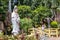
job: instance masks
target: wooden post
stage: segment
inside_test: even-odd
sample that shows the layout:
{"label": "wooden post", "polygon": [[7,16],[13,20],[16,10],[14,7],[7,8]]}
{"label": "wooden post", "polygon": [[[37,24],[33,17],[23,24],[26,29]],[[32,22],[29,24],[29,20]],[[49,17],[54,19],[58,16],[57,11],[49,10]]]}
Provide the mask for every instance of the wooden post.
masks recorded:
{"label": "wooden post", "polygon": [[58,38],[58,29],[56,29],[56,35]]}
{"label": "wooden post", "polygon": [[50,29],[49,27],[49,38],[51,36]]}

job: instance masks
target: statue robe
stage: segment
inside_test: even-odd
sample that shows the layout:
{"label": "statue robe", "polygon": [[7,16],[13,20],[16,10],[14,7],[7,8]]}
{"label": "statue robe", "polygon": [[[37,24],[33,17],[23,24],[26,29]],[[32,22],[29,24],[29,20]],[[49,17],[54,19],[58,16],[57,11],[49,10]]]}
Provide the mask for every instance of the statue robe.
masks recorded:
{"label": "statue robe", "polygon": [[18,34],[20,30],[19,28],[20,26],[19,25],[20,19],[18,13],[13,12],[11,16],[12,25],[13,31],[12,29],[12,33]]}

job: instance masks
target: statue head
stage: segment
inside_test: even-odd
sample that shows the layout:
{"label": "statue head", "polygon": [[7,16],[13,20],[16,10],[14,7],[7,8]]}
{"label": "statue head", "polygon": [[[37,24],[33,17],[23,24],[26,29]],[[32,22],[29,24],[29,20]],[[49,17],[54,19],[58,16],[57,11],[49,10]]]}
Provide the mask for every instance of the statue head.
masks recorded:
{"label": "statue head", "polygon": [[18,11],[17,5],[16,7],[15,5],[13,11],[17,13]]}

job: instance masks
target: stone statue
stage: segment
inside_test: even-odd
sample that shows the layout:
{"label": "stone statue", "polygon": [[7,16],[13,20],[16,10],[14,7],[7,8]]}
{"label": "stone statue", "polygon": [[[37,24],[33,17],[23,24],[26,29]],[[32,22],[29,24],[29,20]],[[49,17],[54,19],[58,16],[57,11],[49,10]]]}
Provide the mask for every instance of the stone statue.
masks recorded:
{"label": "stone statue", "polygon": [[11,17],[12,27],[13,28],[12,33],[14,36],[18,35],[20,30],[19,28],[20,26],[19,27],[20,21],[20,20],[19,16],[17,12],[18,12],[18,10],[17,6],[15,6],[12,13]]}

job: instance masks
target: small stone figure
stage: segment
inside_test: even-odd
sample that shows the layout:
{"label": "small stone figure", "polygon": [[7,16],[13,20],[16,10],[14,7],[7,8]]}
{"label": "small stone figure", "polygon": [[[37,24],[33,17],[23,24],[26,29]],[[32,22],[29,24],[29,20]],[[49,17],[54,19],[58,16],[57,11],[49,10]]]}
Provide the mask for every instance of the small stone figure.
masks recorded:
{"label": "small stone figure", "polygon": [[45,23],[42,23],[42,30],[43,32],[46,27]]}
{"label": "small stone figure", "polygon": [[45,19],[47,20],[48,28],[50,28],[50,18],[48,17]]}

